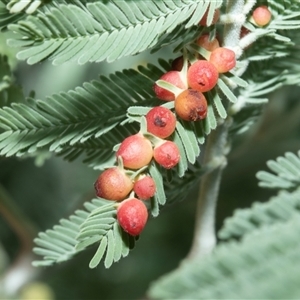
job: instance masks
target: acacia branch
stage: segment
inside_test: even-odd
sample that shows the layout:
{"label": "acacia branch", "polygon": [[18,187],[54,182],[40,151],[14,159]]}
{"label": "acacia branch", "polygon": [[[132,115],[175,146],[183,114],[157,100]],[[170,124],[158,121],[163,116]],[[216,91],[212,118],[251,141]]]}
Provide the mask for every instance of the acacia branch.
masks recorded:
{"label": "acacia branch", "polygon": [[224,163],[211,172],[202,177],[200,185],[200,191],[197,204],[195,230],[193,242],[192,246],[187,258],[190,259],[195,259],[211,252],[216,245],[215,222],[215,213],[221,179],[223,169],[226,165],[226,159],[225,159],[228,130],[229,125],[228,122],[224,122],[223,124],[219,125],[217,129],[210,134],[207,140],[203,163],[204,165],[216,157],[223,157]]}
{"label": "acacia branch", "polygon": [[[195,230],[191,249],[186,259],[187,260],[193,260],[208,254],[212,251],[216,244],[215,221],[215,214],[219,191],[222,174],[222,172],[226,164],[226,162],[210,173],[203,176],[200,183],[200,190],[197,204]],[[228,21],[224,26],[224,46],[236,50],[238,45],[241,27],[245,20],[244,5],[244,0],[228,0],[227,3],[226,12]],[[216,130],[211,133],[208,137],[205,150],[203,165],[205,165],[217,157],[221,158],[226,156],[228,130],[230,121],[228,120],[219,125]]]}

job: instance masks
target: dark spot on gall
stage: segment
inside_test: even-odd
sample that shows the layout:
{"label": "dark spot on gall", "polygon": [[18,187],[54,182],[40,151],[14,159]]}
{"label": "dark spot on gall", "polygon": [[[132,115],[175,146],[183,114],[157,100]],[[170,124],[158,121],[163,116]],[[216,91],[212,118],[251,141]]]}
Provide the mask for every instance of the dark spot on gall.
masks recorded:
{"label": "dark spot on gall", "polygon": [[165,127],[167,125],[166,122],[161,118],[162,117],[156,116],[154,120],[154,125],[160,127]]}

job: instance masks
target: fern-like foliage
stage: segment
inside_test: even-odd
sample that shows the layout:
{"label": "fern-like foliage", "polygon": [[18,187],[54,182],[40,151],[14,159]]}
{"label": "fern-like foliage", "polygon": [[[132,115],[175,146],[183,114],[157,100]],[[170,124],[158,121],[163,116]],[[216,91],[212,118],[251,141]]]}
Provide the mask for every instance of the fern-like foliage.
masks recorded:
{"label": "fern-like foliage", "polygon": [[[14,0],[9,3],[23,13],[17,14],[24,19],[7,27],[17,36],[9,41],[10,45],[23,48],[18,54],[18,58],[33,64],[48,58],[58,65],[72,60],[81,64],[106,60],[110,62],[125,56],[135,54],[150,48],[156,50],[166,45],[176,44],[176,51],[181,51],[183,47],[190,55],[202,54],[203,49],[192,42],[203,29],[196,25],[208,9],[207,26],[211,23],[215,10],[220,7],[223,1],[196,0],[154,1],[110,1],[70,0],[54,1],[40,8],[31,16],[26,16],[23,10],[35,8],[28,2],[26,7],[17,6],[22,2]],[[139,66],[137,70],[126,70],[86,83],[72,91],[52,95],[44,101],[29,98],[26,103],[13,104],[0,109],[0,127],[4,131],[0,135],[0,156],[38,154],[40,150],[53,152],[69,160],[81,157],[91,167],[101,170],[116,163],[114,149],[125,137],[137,132],[150,108],[161,103],[155,98],[152,88],[153,84],[170,66],[166,61],[159,61],[160,66]],[[206,94],[208,105],[207,117],[202,122],[186,122],[178,119],[174,133],[170,138],[178,145],[181,159],[175,170],[163,170],[153,160],[144,171],[152,175],[158,189],[148,205],[152,216],[157,216],[161,205],[182,199],[184,194],[198,182],[200,176],[223,163],[219,161],[203,166],[199,164],[200,145],[204,143],[206,137],[229,113],[236,119],[232,131],[244,131],[260,111],[249,107],[254,104],[259,107],[266,102],[265,96],[287,82],[284,71],[287,65],[276,64],[276,59],[283,56],[290,61],[295,57],[294,44],[284,30],[299,28],[298,13],[282,17],[275,14],[270,25],[263,29],[251,28],[255,39],[261,37],[286,43],[290,47],[280,48],[276,42],[258,57],[253,56],[251,50],[242,57],[236,72],[221,74],[215,89]],[[51,230],[41,233],[35,241],[38,247],[33,250],[44,258],[34,265],[48,265],[69,259],[77,253],[94,244],[99,246],[89,265],[94,268],[103,260],[106,267],[126,256],[130,248],[134,246],[135,239],[122,231],[116,220],[116,203],[97,199],[85,204],[85,210],[79,210],[67,220],[63,220]],[[217,252],[217,263],[210,262],[217,276],[213,277],[207,273],[213,281],[225,277],[218,263],[232,259],[231,252],[243,255],[239,247],[234,244]],[[264,59],[266,66],[264,74],[257,75],[257,59]],[[239,76],[241,68],[251,63],[243,79]],[[185,176],[185,188],[179,187],[178,178]],[[272,10],[279,11],[283,7],[272,2]],[[5,17],[1,26],[5,27],[12,19]],[[162,104],[174,111],[174,102]],[[262,251],[269,252],[269,245],[262,244]],[[210,291],[204,287],[200,292],[207,296]],[[238,271],[242,264],[237,263],[232,266]],[[200,291],[196,289],[194,294],[185,294],[193,297]],[[232,282],[228,282],[227,289],[232,289]],[[252,247],[249,255],[255,255]],[[241,111],[245,107],[250,109]]]}
{"label": "fern-like foliage", "polygon": [[77,237],[78,242],[75,250],[80,251],[95,243],[99,243],[98,249],[90,262],[90,268],[94,268],[99,264],[105,254],[104,266],[108,268],[115,262],[119,261],[123,257],[128,255],[129,249],[134,247],[135,242],[135,238],[124,232],[121,228],[116,219],[116,205],[108,203],[100,207],[91,209],[91,212],[82,224],[81,224],[79,233]]}
{"label": "fern-like foliage", "polygon": [[[231,130],[232,133],[241,133],[247,130],[257,119],[260,116],[263,105],[268,102],[268,95],[285,85],[299,84],[300,80],[300,71],[298,61],[299,43],[296,35],[292,33],[285,33],[293,42],[288,41],[279,43],[274,43],[270,37],[265,37],[257,41],[246,50],[244,55],[241,60],[241,65],[247,65],[247,70],[242,77],[249,85],[241,87],[236,90],[237,96],[237,101],[229,108],[229,114],[234,116],[233,123]],[[264,54],[265,50],[270,52]]]}
{"label": "fern-like foliage", "polygon": [[[43,257],[43,260],[36,261],[32,264],[36,266],[45,266],[50,265],[68,260],[78,253],[97,243],[98,247],[90,262],[90,268],[94,268],[103,260],[106,268],[108,268],[115,262],[128,255],[130,249],[134,247],[136,239],[123,231],[120,227],[116,219],[116,203],[102,199],[95,199],[84,204],[85,210],[78,210],[71,216],[67,219],[60,220],[58,225],[55,225],[52,229],[39,233],[38,237],[34,241],[37,247],[34,248],[34,252]],[[174,173],[172,182],[166,182],[167,174],[154,163],[149,166],[149,173],[155,181],[157,190],[155,196],[151,198],[149,210],[154,217],[159,214],[159,207],[165,204],[168,198],[168,203],[178,201],[182,201],[187,192],[199,181],[199,177],[219,166],[220,162],[213,161],[211,165],[202,167],[199,162],[189,168],[184,179],[179,181],[178,177]],[[183,190],[181,184],[186,184]],[[165,194],[165,189],[167,193],[167,198]]]}
{"label": "fern-like foliage", "polygon": [[221,1],[217,2],[208,0],[186,1],[113,1],[104,2],[100,1],[79,1],[73,0],[71,5],[66,1],[52,1],[52,5],[46,9],[33,16],[29,16],[23,21],[10,25],[9,29],[17,34],[16,38],[8,43],[12,46],[27,48],[18,53],[18,58],[33,64],[48,58],[52,59],[54,64],[61,64],[68,61],[77,61],[80,65],[89,62],[98,62],[104,60],[111,62],[124,56],[136,54],[154,46],[162,34],[170,32],[179,25],[189,19],[186,29],[198,23],[210,5],[211,16],[217,6],[221,6]]}
{"label": "fern-like foliage", "polygon": [[[132,124],[132,121],[140,121],[152,106],[162,104],[154,96],[152,88],[154,82],[152,78],[159,78],[164,71],[169,66],[167,62],[160,61],[161,68],[152,65],[138,67],[138,71],[130,69],[118,72],[107,77],[101,76],[99,81],[85,83],[80,87],[65,93],[55,94],[44,100],[28,99],[26,104],[16,104],[0,109],[0,126],[4,131],[0,136],[0,154],[4,156],[34,154],[40,149],[47,150],[60,154],[71,160],[83,155],[84,161],[97,169],[103,169],[106,165],[111,165],[112,151],[113,146],[121,142],[124,137],[137,132],[137,126]],[[177,121],[176,131],[172,138],[180,149],[181,159],[177,169],[179,177],[183,176],[190,163],[194,164],[200,153],[199,145],[204,143],[206,135],[216,128],[218,118],[226,118],[227,114],[221,99],[226,95],[232,101],[237,100],[233,94],[224,82],[225,76],[218,81],[219,93],[215,91],[208,94],[208,111],[207,118],[202,122],[193,122]],[[109,140],[104,135],[113,129],[114,137]],[[173,103],[168,103],[169,108],[173,109]]]}
{"label": "fern-like foliage", "polygon": [[102,199],[95,199],[90,202],[85,203],[85,210],[77,210],[74,215],[70,216],[69,219],[64,219],[60,220],[60,224],[45,232],[39,233],[39,236],[34,241],[37,246],[32,250],[38,255],[43,256],[43,260],[32,262],[36,266],[46,266],[65,261],[69,259],[89,246],[98,242],[99,245],[97,250],[90,262],[90,267],[93,268],[97,266],[104,257],[104,264],[106,268],[110,267],[113,262],[117,262],[123,257],[127,256],[129,252],[134,246],[135,242],[135,238],[124,232],[119,225],[116,219],[116,206],[114,202],[109,201]]}
{"label": "fern-like foliage", "polygon": [[257,229],[283,222],[287,222],[295,215],[299,214],[300,206],[300,191],[299,189],[291,193],[282,190],[277,196],[271,198],[268,202],[264,203],[258,202],[253,204],[251,208],[243,209],[238,209],[235,211],[233,216],[225,220],[224,224],[218,234],[220,239],[224,239],[239,238]]}
{"label": "fern-like foliage", "polygon": [[[243,49],[245,41],[253,41],[248,44],[241,59],[241,63],[247,64],[251,62],[247,69],[243,77],[250,85],[252,81],[254,84],[264,83],[268,80],[272,80],[276,75],[277,79],[272,81],[275,86],[286,78],[285,84],[291,84],[289,78],[293,74],[299,73],[298,70],[293,71],[293,67],[297,67],[298,53],[299,39],[296,29],[300,28],[300,4],[298,0],[276,1],[268,1],[268,5],[272,13],[272,21],[264,28],[255,27],[247,21],[244,26],[248,28],[251,32],[240,40],[240,44]],[[272,92],[271,85],[269,89],[266,88],[266,94]],[[274,38],[280,40],[275,43]],[[258,72],[258,70],[264,70],[264,72]],[[288,68],[289,72],[285,72]],[[283,57],[285,59],[279,59]]]}
{"label": "fern-like foliage", "polygon": [[[0,137],[0,141],[1,155],[9,156],[14,155],[20,156],[26,153],[34,153],[37,149],[46,147],[51,151],[60,151],[63,145],[74,145],[79,142],[83,143],[91,138],[98,138],[119,124],[126,119],[127,108],[136,103],[144,104],[149,103],[158,103],[154,98],[152,89],[153,81],[147,77],[146,73],[148,72],[159,77],[162,71],[153,66],[148,69],[146,67],[144,74],[135,70],[126,70],[122,72],[118,72],[108,78],[101,75],[100,80],[86,83],[81,87],[79,87],[66,93],[55,94],[44,101],[40,100],[28,99],[26,104],[14,104],[10,107],[5,107],[0,110],[0,125],[5,131]],[[128,83],[129,77],[132,85]]]}
{"label": "fern-like foliage", "polygon": [[300,225],[299,211],[285,223],[281,223],[258,230],[244,237],[241,242],[231,242],[218,246],[213,253],[209,256],[204,257],[198,261],[182,263],[178,269],[171,273],[161,278],[151,286],[148,294],[153,299],[292,299],[297,298],[300,292],[299,283],[298,279],[300,275],[298,264],[300,260]]}
{"label": "fern-like foliage", "polygon": [[276,161],[272,160],[267,161],[267,165],[273,173],[265,171],[260,171],[255,175],[259,180],[259,186],[264,187],[270,188],[287,189],[292,188],[299,187],[300,183],[300,152],[296,155],[290,152],[286,152],[284,157],[277,157]]}
{"label": "fern-like foliage", "polygon": [[[44,101],[40,100],[28,99],[26,104],[13,104],[9,107],[5,107],[0,110],[0,126],[4,131],[0,136],[0,154],[4,156],[38,154],[40,150],[47,150],[63,156],[67,159],[72,160],[82,156],[85,162],[96,169],[102,170],[107,167],[115,164],[115,155],[112,149],[126,137],[137,132],[142,118],[153,105],[161,104],[154,97],[152,89],[153,82],[152,78],[159,78],[165,69],[169,67],[168,62],[160,61],[161,69],[151,64],[147,67],[140,67],[136,70],[125,70],[112,75],[108,78],[101,76],[99,81],[93,81],[66,93],[55,94]],[[206,135],[217,126],[217,118],[226,118],[226,112],[220,97],[217,92],[211,92],[208,96],[208,117],[202,122],[192,122],[178,121],[175,133],[171,138],[179,147],[181,158],[176,170],[176,177],[182,177],[188,169],[190,164],[194,164],[200,153],[199,145],[204,143]],[[149,168],[149,172],[156,182],[157,192],[151,202],[151,212],[153,216],[157,216],[159,212],[159,206],[166,203],[162,174],[166,172],[153,162]],[[222,95],[228,93],[233,95],[220,78]],[[173,108],[174,103],[168,103],[163,105]],[[140,106],[148,104],[152,106]],[[133,124],[132,121],[139,121]],[[129,79],[131,84],[127,84]],[[198,172],[193,172],[195,176]]]}

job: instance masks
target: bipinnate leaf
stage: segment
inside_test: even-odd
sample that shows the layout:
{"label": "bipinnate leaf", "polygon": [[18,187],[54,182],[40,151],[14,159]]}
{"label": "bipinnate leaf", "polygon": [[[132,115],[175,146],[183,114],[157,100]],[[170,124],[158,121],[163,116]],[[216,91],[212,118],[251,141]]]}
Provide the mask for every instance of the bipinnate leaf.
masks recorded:
{"label": "bipinnate leaf", "polygon": [[[45,100],[27,99],[27,104],[14,104],[10,107],[0,108],[0,126],[5,130],[0,136],[0,154],[4,156],[21,156],[29,153],[33,155],[41,149],[51,151],[63,156],[69,161],[84,156],[84,162],[88,163],[92,168],[103,170],[106,166],[114,164],[114,154],[112,150],[115,145],[119,143],[126,137],[137,132],[139,127],[140,118],[148,112],[147,104],[158,105],[162,102],[155,99],[152,91],[153,77],[158,79],[164,70],[151,64],[146,67],[139,66],[139,72],[130,69],[119,72],[108,77],[101,76],[99,81],[85,82],[83,86],[70,91],[52,95]],[[218,115],[225,116],[224,109],[219,96],[212,93],[208,97],[209,107],[207,119],[203,121],[191,123],[191,122],[178,121],[175,134],[170,138],[177,144],[181,154],[181,158],[177,168],[179,177],[183,176],[188,167],[188,163],[194,163],[200,152],[199,144],[203,144],[206,136],[211,130],[216,128]],[[167,62],[160,60],[160,65],[167,67]],[[164,105],[174,110],[173,106],[168,103]],[[124,83],[129,79],[133,86]],[[139,122],[132,124],[132,119]],[[165,201],[160,200],[160,205]],[[108,120],[107,115],[111,116]]]}
{"label": "bipinnate leaf", "polygon": [[297,298],[300,292],[299,280],[300,272],[298,265],[300,261],[300,223],[299,212],[284,223],[278,223],[253,232],[243,238],[241,242],[235,242],[225,243],[216,247],[213,253],[195,261],[186,261],[182,263],[178,269],[164,276],[152,284],[148,293],[151,299],[252,299],[292,299]]}
{"label": "bipinnate leaf", "polygon": [[119,261],[120,259],[128,254],[127,250],[122,248],[126,248],[133,247],[126,241],[131,241],[131,245],[135,243],[135,238],[129,235],[122,230],[116,218],[116,212],[117,203],[113,201],[107,201],[108,203],[91,211],[91,212],[81,225],[77,238],[78,243],[75,248],[81,250],[87,246],[85,245],[91,245],[95,243],[99,243],[97,250],[90,262],[89,267],[93,268],[97,267],[101,260],[104,258],[104,265],[107,269],[115,262]]}
{"label": "bipinnate leaf", "polygon": [[89,215],[89,209],[93,209],[97,207],[101,207],[103,205],[103,201],[101,201],[94,199],[89,205],[87,210],[78,210],[71,216],[67,219],[60,220],[59,224],[54,226],[53,229],[49,229],[44,232],[39,233],[37,238],[33,242],[37,245],[32,251],[38,255],[43,256],[43,260],[35,261],[33,263],[34,266],[45,266],[50,265],[68,260],[83,249],[77,250],[76,251],[75,247],[77,243],[76,237],[80,229],[80,226]]}
{"label": "bipinnate leaf", "polygon": [[[150,65],[139,71],[131,69],[113,74],[109,77],[100,76],[100,80],[83,83],[83,86],[70,91],[52,95],[45,100],[28,99],[26,104],[16,104],[0,109],[0,125],[5,131],[0,137],[0,152],[2,156],[22,155],[35,152],[42,148],[58,153],[65,148],[69,149],[65,151],[73,156],[76,147],[72,148],[73,145],[80,145],[83,149],[77,150],[80,154],[84,151],[88,151],[89,147],[83,145],[87,140],[90,144],[97,143],[97,139],[125,121],[128,107],[138,104],[156,103],[152,89],[153,81],[146,75],[150,71],[152,75],[159,77],[163,72],[158,68]],[[128,124],[127,132],[133,129],[133,125]],[[111,142],[107,150],[111,151]],[[128,78],[132,82],[132,86],[128,82]],[[121,140],[116,141],[117,137],[114,142],[121,142]],[[118,138],[124,136],[120,134]]]}
{"label": "bipinnate leaf", "polygon": [[10,45],[24,46],[25,50],[18,52],[18,58],[32,64],[36,63],[47,58],[53,59],[53,64],[58,65],[68,61],[77,61],[80,65],[89,62],[98,62],[104,60],[111,62],[122,57],[138,53],[152,47],[158,42],[161,35],[171,32],[179,25],[189,20],[184,26],[188,28],[198,23],[210,4],[209,17],[220,4],[220,1],[212,3],[208,0],[152,1],[105,1],[84,1],[80,2],[75,1],[53,1],[53,5],[48,5],[46,10],[41,9],[37,14],[30,16],[16,24],[10,25],[9,29],[17,34],[16,38],[10,41]]}
{"label": "bipinnate leaf", "polygon": [[55,225],[52,229],[39,233],[38,237],[34,240],[36,246],[33,250],[36,254],[43,256],[43,260],[33,262],[33,266],[46,266],[65,261],[70,259],[76,254],[84,250],[89,246],[99,243],[98,248],[90,263],[90,267],[93,268],[97,266],[105,255],[104,264],[107,269],[115,262],[128,255],[130,249],[134,248],[135,238],[130,236],[121,229],[116,219],[116,209],[115,202],[102,199],[94,199],[84,204],[86,210],[77,210],[74,215],[70,216],[69,219],[61,219],[59,225]]}

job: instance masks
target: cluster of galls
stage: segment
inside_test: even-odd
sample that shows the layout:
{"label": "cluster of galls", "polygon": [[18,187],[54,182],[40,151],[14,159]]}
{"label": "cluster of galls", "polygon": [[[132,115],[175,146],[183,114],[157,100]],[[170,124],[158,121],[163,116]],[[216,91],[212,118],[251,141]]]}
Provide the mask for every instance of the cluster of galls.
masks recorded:
{"label": "cluster of galls", "polygon": [[[121,226],[125,231],[134,236],[139,235],[146,224],[148,217],[148,213],[147,208],[141,200],[146,200],[153,196],[156,190],[156,186],[154,181],[150,176],[143,174],[132,180],[130,176],[125,169],[119,166],[116,166],[108,169],[101,173],[94,185],[97,196],[108,200],[119,201],[123,201],[118,205],[117,212],[117,218]],[[133,190],[138,198],[134,197],[127,197]]]}
{"label": "cluster of galls", "polygon": [[[160,79],[165,81],[176,87],[173,92],[165,89],[155,84],[154,91],[157,97],[158,98],[165,101],[175,101],[174,105],[176,114],[182,119],[188,121],[196,121],[204,119],[207,115],[207,100],[204,93],[211,91],[216,85],[218,81],[220,73],[226,73],[235,67],[236,63],[235,52],[225,47],[220,47],[217,37],[210,41],[208,34],[204,34],[197,39],[197,44],[206,50],[207,54],[206,58],[197,55],[193,61],[183,61],[184,57],[180,57],[174,60],[172,64],[172,69],[161,76]],[[187,64],[187,70],[183,68],[183,63]]]}
{"label": "cluster of galls", "polygon": [[[235,52],[230,49],[220,46],[218,38],[210,39],[209,34],[204,34],[197,39],[196,43],[206,50],[207,55],[204,57],[198,54],[190,61],[184,61],[182,56],[174,60],[172,64],[172,69],[161,76],[160,79],[165,81],[177,88],[173,91],[167,90],[157,85],[154,86],[154,91],[158,99],[166,101],[175,101],[175,109],[177,116],[186,121],[196,121],[204,119],[207,114],[207,101],[204,93],[208,92],[214,88],[218,82],[219,74],[225,73],[233,69],[236,64]],[[265,26],[271,21],[271,13],[267,6],[259,6],[254,9],[250,18],[251,22],[260,27]],[[214,24],[219,20],[220,12],[218,8],[213,17],[212,24]],[[207,20],[207,12],[199,23],[202,26],[206,26]],[[242,28],[241,37],[248,33],[247,28]],[[184,62],[188,66],[187,70],[183,68]]]}
{"label": "cluster of galls", "polygon": [[[152,198],[156,191],[156,184],[152,177],[146,173],[135,172],[148,166],[153,159],[164,168],[169,169],[177,165],[180,159],[180,153],[176,144],[167,138],[175,131],[176,123],[176,118],[172,111],[162,106],[158,106],[151,109],[146,115],[147,127],[147,135],[140,132],[124,139],[116,153],[117,162],[123,162],[117,166],[107,169],[100,175],[94,185],[97,197],[120,202],[117,209],[117,219],[123,230],[133,236],[139,235],[146,224],[148,217],[148,210],[143,201]],[[183,57],[176,58],[172,64],[172,70],[162,75],[160,79],[169,83],[176,88],[172,92],[154,84],[154,91],[158,99],[166,101],[175,101],[174,106],[176,115],[185,121],[196,121],[204,119],[207,114],[207,102],[205,94],[216,86],[220,73],[226,73],[235,67],[236,63],[235,53],[227,48],[221,47],[217,38],[210,40],[209,35],[205,34],[196,39],[197,44],[206,50],[208,54],[205,58],[199,55],[192,61],[184,61]],[[264,26],[269,22],[271,17],[266,7],[262,6],[253,12],[253,18],[258,26]],[[207,19],[207,12],[198,24],[206,27]],[[212,23],[216,23],[221,11],[216,10]],[[189,67],[183,68],[184,62]],[[154,137],[151,140],[146,135]]]}
{"label": "cluster of galls", "polygon": [[145,135],[141,132],[130,136],[124,139],[116,153],[117,162],[123,162],[117,166],[107,169],[101,173],[94,185],[97,196],[109,200],[120,201],[117,210],[117,219],[121,227],[129,234],[135,236],[140,234],[146,224],[148,217],[147,207],[142,200],[147,200],[154,196],[156,189],[156,183],[148,173],[138,172],[148,166],[153,159],[164,168],[168,169],[172,168],[178,164],[180,157],[180,153],[176,144],[169,140],[165,140],[174,132],[176,125],[176,119],[172,111],[164,107],[154,107],[146,114],[147,131]]}

